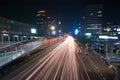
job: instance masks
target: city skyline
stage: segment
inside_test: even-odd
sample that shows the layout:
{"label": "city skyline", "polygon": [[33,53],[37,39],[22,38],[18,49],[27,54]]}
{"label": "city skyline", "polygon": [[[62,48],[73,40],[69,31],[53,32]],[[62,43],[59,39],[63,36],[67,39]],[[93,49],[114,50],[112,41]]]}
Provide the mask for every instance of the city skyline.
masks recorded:
{"label": "city skyline", "polygon": [[[66,28],[71,27],[72,27],[78,23],[82,21],[80,20],[82,12],[82,11],[85,7],[86,6],[90,4],[103,4],[104,6],[104,11],[105,21],[112,21],[116,23],[120,22],[119,21],[119,13],[120,13],[117,9],[118,6],[119,7],[117,4],[117,0],[116,2],[109,1],[109,2],[101,0],[89,0],[91,1],[85,0],[70,0],[69,2],[67,1],[62,1],[64,0],[58,1],[53,0],[51,1],[46,1],[48,0],[41,1],[37,0],[35,1],[31,0],[19,1],[13,0],[9,1],[5,0],[4,1],[2,0],[0,3],[0,7],[1,11],[0,16],[3,17],[15,20],[22,22],[36,25],[35,17],[37,13],[37,11],[41,9],[45,9],[48,15],[55,18],[55,19],[60,20],[61,20],[64,25]],[[116,9],[114,9],[115,7]],[[117,14],[116,12],[117,10]]]}
{"label": "city skyline", "polygon": [[120,80],[120,24],[120,20],[119,1],[114,0],[1,0],[0,3],[0,61],[0,80],[58,80]]}

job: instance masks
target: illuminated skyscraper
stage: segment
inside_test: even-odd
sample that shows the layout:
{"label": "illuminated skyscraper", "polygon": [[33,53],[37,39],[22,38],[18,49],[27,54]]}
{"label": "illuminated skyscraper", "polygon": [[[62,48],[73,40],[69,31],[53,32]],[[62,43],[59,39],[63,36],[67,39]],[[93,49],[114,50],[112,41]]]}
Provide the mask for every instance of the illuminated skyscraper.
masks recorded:
{"label": "illuminated skyscraper", "polygon": [[100,31],[101,29],[102,31],[103,23],[103,5],[90,5],[86,6],[86,8],[84,10],[84,18],[83,16],[84,25],[86,28],[86,32],[95,34],[96,33]]}
{"label": "illuminated skyscraper", "polygon": [[[37,16],[37,20],[38,32],[39,35],[42,36],[48,37],[49,35],[49,31],[51,26],[55,26],[56,24],[56,22],[54,18],[50,17],[47,15],[45,10],[39,10],[37,13],[36,18]],[[56,27],[57,29],[57,26]]]}
{"label": "illuminated skyscraper", "polygon": [[37,20],[38,32],[40,36],[47,36],[47,28],[48,30],[47,18],[46,11],[44,10],[39,10],[37,13],[36,18],[37,16]]}

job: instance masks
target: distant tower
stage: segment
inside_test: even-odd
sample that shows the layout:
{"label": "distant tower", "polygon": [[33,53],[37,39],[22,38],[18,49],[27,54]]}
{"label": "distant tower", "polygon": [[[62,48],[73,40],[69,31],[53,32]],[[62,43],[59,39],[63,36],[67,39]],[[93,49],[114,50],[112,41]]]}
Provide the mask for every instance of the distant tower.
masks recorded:
{"label": "distant tower", "polygon": [[37,13],[36,18],[37,16],[37,20],[38,32],[40,36],[46,36],[47,34],[47,30],[46,30],[48,26],[47,22],[47,18],[46,11],[44,10],[39,10]]}

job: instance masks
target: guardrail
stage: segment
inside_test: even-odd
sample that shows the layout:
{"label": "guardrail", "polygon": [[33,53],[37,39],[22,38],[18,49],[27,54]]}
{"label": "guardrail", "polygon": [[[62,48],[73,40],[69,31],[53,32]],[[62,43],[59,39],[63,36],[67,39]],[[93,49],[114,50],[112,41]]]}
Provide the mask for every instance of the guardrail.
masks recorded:
{"label": "guardrail", "polygon": [[[36,49],[42,45],[44,44],[48,44],[49,42],[49,40],[41,40],[43,41],[39,40],[35,40],[37,41],[30,42],[23,44],[18,45],[14,47],[10,46],[9,48],[4,48],[2,52],[0,54],[0,66],[1,66],[10,62],[13,60],[14,60],[19,57],[24,55],[28,55],[26,53],[30,52]],[[63,38],[52,38],[54,39],[50,39],[50,43],[54,43],[58,41],[65,39]]]}
{"label": "guardrail", "polygon": [[110,64],[119,65],[120,65],[120,52],[118,53],[117,54],[117,50],[119,50],[120,48],[115,48],[114,42],[108,42],[110,41],[105,42],[101,43],[102,42],[98,43],[100,42],[95,42],[94,48],[96,49],[94,50],[98,52],[100,56],[104,57],[104,59],[106,59]]}

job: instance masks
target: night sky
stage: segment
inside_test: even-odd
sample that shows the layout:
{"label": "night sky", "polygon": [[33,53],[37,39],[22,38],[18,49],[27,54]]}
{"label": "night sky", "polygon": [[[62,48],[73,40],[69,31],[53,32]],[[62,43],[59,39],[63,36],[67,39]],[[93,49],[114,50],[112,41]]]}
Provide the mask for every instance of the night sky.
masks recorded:
{"label": "night sky", "polygon": [[104,12],[105,20],[108,21],[114,21],[115,23],[119,23],[120,19],[120,9],[119,11],[120,6],[118,1],[114,0],[114,3],[113,0],[0,0],[0,17],[3,17],[15,20],[26,23],[32,24],[36,24],[35,19],[36,14],[38,10],[43,9],[45,9],[46,10],[48,15],[53,17],[57,20],[61,20],[66,30],[69,27],[73,27],[75,25],[82,20],[80,20],[80,19],[82,11],[86,5],[91,4],[99,4],[99,3],[104,5]]}

